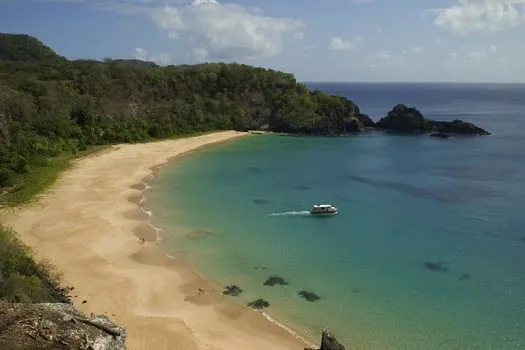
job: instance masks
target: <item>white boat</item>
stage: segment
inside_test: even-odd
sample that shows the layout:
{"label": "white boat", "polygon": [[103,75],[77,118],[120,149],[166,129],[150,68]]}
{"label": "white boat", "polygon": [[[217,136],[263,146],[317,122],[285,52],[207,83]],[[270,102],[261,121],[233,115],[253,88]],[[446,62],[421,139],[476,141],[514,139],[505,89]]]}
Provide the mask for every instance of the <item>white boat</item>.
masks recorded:
{"label": "white boat", "polygon": [[314,205],[314,207],[310,210],[310,214],[312,215],[321,216],[335,215],[338,213],[338,209],[335,207],[331,205],[325,204],[321,204],[319,205]]}

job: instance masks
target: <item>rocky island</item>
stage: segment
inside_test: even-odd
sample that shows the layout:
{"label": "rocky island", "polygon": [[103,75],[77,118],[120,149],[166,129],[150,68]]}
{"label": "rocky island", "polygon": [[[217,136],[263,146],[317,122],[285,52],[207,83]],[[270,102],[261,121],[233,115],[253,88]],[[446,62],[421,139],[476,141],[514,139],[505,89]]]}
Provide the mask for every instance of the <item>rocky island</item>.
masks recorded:
{"label": "rocky island", "polygon": [[425,118],[420,111],[413,107],[409,107],[402,104],[397,104],[386,116],[382,118],[374,125],[377,130],[392,131],[403,133],[424,132],[428,133],[433,132],[430,136],[434,137],[447,138],[449,134],[476,135],[491,135],[487,131],[471,123],[459,120],[447,121],[436,121]]}

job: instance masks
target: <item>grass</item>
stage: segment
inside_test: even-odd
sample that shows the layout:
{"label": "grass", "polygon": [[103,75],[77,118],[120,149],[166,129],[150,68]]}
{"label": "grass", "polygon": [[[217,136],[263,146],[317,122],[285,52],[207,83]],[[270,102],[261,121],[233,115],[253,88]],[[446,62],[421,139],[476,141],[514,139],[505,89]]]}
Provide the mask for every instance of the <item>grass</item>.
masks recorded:
{"label": "grass", "polygon": [[62,156],[49,159],[47,166],[33,168],[30,173],[23,177],[21,182],[16,189],[9,191],[0,198],[0,209],[12,209],[33,203],[38,202],[43,194],[56,183],[62,173],[71,167],[73,160],[97,153],[107,148],[109,146],[96,146],[72,156]]}
{"label": "grass", "polygon": [[[19,185],[14,189],[0,196],[0,210],[12,209],[39,202],[43,194],[56,183],[62,173],[71,167],[73,161],[80,158],[101,152],[112,145],[105,145],[103,146],[95,146],[91,147],[87,150],[72,156],[62,156],[49,159],[47,166],[38,167],[31,169],[31,172],[24,176]],[[214,131],[208,131],[174,135],[170,137],[162,139],[155,139],[147,141],[138,142],[136,143],[153,142],[201,136],[211,134],[217,132],[215,129]]]}
{"label": "grass", "polygon": [[10,229],[0,225],[0,299],[10,302],[67,302],[68,298],[65,290],[59,287],[60,277],[52,265],[45,261],[40,262],[36,262],[29,247],[20,241],[17,234]]}

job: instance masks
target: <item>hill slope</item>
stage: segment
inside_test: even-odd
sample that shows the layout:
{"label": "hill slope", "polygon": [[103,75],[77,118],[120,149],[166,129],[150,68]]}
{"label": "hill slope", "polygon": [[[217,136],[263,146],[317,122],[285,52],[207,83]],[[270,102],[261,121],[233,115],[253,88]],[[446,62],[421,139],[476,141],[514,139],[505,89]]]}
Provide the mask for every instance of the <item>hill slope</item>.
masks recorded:
{"label": "hill slope", "polygon": [[65,60],[64,58],[56,54],[53,50],[46,46],[36,38],[23,34],[16,34],[0,33],[0,60],[5,60],[21,62],[26,62],[53,63]]}
{"label": "hill slope", "polygon": [[357,106],[348,99],[309,91],[290,74],[238,64],[209,64],[161,67],[147,63],[138,63],[133,60],[107,60],[103,62],[88,60],[69,61],[61,58],[35,38],[23,35],[0,34],[0,187],[9,188],[10,193],[23,187],[25,178],[47,166],[59,157],[68,157],[96,145],[126,142],[135,142],[168,137],[179,134],[214,130],[235,129],[239,130],[260,129],[294,133],[337,134],[355,131],[373,122],[368,118],[361,115]]}

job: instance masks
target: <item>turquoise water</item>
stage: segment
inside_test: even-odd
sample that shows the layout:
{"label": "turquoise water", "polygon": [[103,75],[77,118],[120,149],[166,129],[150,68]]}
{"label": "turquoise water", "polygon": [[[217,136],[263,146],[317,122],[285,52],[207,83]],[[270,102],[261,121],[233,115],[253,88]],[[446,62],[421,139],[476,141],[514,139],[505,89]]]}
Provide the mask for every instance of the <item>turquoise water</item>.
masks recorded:
{"label": "turquoise water", "polygon": [[[399,136],[376,133],[340,138],[252,136],[202,150],[165,168],[153,183],[148,205],[155,213],[154,223],[166,228],[165,245],[174,256],[183,251],[198,271],[219,285],[235,283],[246,291],[239,299],[242,303],[260,296],[271,303],[268,313],[289,324],[311,339],[317,340],[322,329],[332,330],[344,344],[353,349],[525,349],[525,147],[524,120],[506,102],[496,106],[499,120],[463,100],[444,105],[447,111],[434,108],[427,100],[426,105],[436,115],[472,113],[474,121],[497,133],[489,138],[438,140],[417,136]],[[340,209],[340,215],[329,218],[314,218],[303,213],[315,203],[332,203]],[[262,286],[269,275],[280,275],[291,284],[281,287]],[[296,295],[301,290],[309,290],[321,296],[321,300],[310,303]],[[444,272],[424,267],[427,262],[443,262]],[[370,110],[381,107],[362,102]],[[377,104],[390,102],[387,96]]]}

